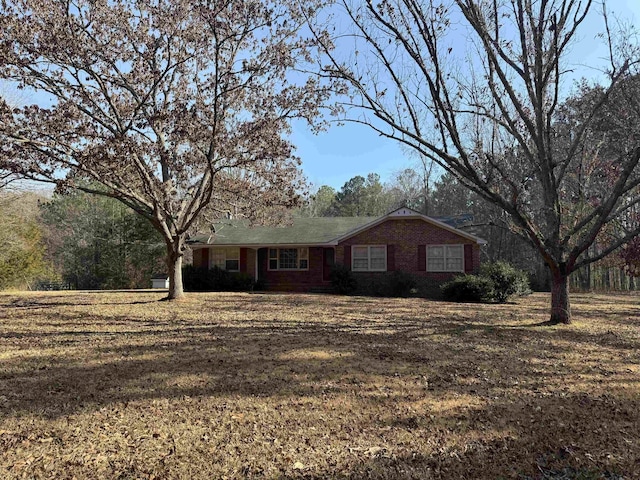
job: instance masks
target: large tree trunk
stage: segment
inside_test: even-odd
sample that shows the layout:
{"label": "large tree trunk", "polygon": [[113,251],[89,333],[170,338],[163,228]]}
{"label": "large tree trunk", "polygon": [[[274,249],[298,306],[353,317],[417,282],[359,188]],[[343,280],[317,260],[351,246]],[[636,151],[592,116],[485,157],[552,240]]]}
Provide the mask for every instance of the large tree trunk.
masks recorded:
{"label": "large tree trunk", "polygon": [[169,300],[177,300],[183,298],[184,294],[182,276],[182,267],[183,253],[179,245],[169,244],[167,246],[168,251],[167,258],[167,264],[169,276],[169,290],[167,298]]}
{"label": "large tree trunk", "polygon": [[571,317],[569,295],[569,277],[567,274],[560,272],[554,272],[552,278],[551,301],[551,317],[549,323],[552,324],[571,324]]}

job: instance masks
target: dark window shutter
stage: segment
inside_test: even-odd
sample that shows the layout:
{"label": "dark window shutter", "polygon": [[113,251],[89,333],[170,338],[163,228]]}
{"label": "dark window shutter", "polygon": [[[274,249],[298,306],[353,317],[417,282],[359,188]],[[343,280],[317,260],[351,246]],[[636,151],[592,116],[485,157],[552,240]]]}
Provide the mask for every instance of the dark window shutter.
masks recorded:
{"label": "dark window shutter", "polygon": [[394,271],[395,269],[395,250],[394,245],[387,245],[387,271]]}
{"label": "dark window shutter", "polygon": [[240,272],[247,272],[247,249],[245,248],[240,248],[240,257],[239,261],[240,265],[239,266]]}
{"label": "dark window shutter", "polygon": [[200,250],[202,251],[201,262],[200,266],[204,268],[208,268],[209,266],[209,253],[210,249],[208,248],[204,248]]}
{"label": "dark window shutter", "polygon": [[426,245],[418,245],[418,271],[426,271]]}
{"label": "dark window shutter", "polygon": [[473,245],[469,244],[464,244],[464,269],[465,273],[469,273],[473,272],[474,268],[473,263]]}
{"label": "dark window shutter", "polygon": [[344,266],[351,270],[351,246],[347,244],[344,248]]}

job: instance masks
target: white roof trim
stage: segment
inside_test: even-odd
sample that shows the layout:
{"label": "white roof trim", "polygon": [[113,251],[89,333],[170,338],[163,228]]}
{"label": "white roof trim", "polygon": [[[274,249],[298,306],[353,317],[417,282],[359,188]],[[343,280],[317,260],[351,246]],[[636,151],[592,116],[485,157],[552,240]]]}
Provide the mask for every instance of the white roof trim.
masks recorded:
{"label": "white roof trim", "polygon": [[337,245],[340,242],[380,224],[389,219],[404,218],[413,218],[420,219],[458,235],[473,241],[481,245],[487,244],[486,240],[453,227],[445,223],[432,218],[415,211],[407,207],[402,207],[373,221],[357,228],[333,240],[331,244]]}

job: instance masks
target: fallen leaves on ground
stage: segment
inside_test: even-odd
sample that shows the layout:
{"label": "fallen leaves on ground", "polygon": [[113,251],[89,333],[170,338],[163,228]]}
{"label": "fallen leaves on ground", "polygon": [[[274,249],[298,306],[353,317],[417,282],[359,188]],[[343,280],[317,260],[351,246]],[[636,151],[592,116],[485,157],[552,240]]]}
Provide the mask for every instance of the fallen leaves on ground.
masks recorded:
{"label": "fallen leaves on ground", "polygon": [[640,478],[640,300],[634,295],[572,295],[574,324],[567,326],[539,326],[547,319],[549,297],[540,293],[507,305],[461,305],[423,300],[309,295],[210,293],[188,295],[186,302],[159,302],[160,292],[50,292],[0,294],[0,478],[384,478],[555,479]]}

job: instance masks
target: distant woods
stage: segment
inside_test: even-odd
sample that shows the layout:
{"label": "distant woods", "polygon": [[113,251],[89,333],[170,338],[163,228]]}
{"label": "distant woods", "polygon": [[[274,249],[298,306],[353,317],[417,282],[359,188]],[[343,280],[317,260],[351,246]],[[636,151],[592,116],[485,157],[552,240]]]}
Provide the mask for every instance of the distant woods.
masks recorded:
{"label": "distant woods", "polygon": [[0,196],[0,289],[15,288],[33,289],[35,280],[50,276],[50,268],[44,257],[44,248],[43,229],[39,217],[38,196],[30,193],[18,193],[6,190]]}
{"label": "distant woods", "polygon": [[78,192],[50,197],[42,194],[14,191],[0,194],[0,289],[45,289],[52,288],[99,289],[149,288],[151,275],[167,270],[164,262],[165,246],[161,237],[146,220],[116,200]]}

